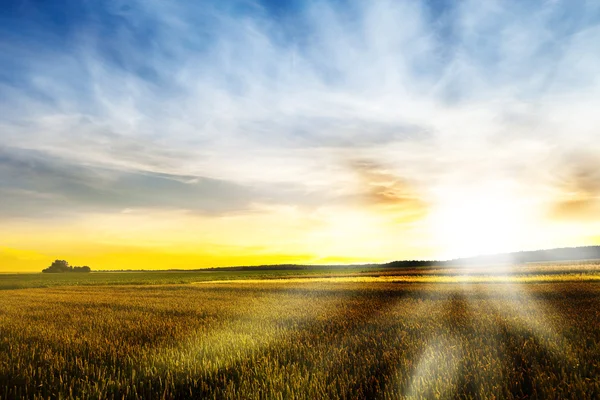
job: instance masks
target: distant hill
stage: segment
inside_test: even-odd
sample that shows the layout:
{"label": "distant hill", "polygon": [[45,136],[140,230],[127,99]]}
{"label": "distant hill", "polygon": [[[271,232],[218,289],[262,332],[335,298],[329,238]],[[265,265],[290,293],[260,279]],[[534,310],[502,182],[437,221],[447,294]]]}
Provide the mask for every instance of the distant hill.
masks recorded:
{"label": "distant hill", "polygon": [[450,260],[442,263],[446,265],[472,265],[477,264],[481,265],[498,264],[518,264],[531,263],[552,262],[579,261],[600,260],[600,246],[585,246],[581,247],[558,248],[543,250],[527,251],[486,255]]}
{"label": "distant hill", "polygon": [[[436,266],[490,265],[507,264],[519,264],[543,262],[588,261],[596,260],[600,262],[600,246],[584,246],[580,247],[558,248],[552,249],[495,254],[461,258],[450,260],[402,260],[379,264],[368,264],[354,265],[354,267],[413,268],[420,268]],[[230,269],[239,270],[258,270],[281,269],[304,269],[312,267],[320,267],[315,265],[287,265],[270,265],[238,267],[229,267]],[[333,266],[329,265],[330,268],[341,267],[352,267],[349,265],[345,265]]]}

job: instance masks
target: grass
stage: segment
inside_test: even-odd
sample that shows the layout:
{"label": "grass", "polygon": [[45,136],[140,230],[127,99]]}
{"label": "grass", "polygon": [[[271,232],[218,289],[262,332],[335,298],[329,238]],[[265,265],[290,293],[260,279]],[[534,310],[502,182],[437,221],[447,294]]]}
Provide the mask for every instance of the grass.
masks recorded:
{"label": "grass", "polygon": [[560,398],[587,399],[600,398],[600,282],[506,283],[473,283],[309,282],[288,282],[263,285],[255,282],[193,285],[113,285],[61,287],[0,291],[0,398],[258,398]]}
{"label": "grass", "polygon": [[[264,271],[259,270],[251,271],[233,271],[225,269],[219,270],[214,270],[186,272],[182,271],[132,272],[104,272],[82,273],[64,273],[44,274],[40,273],[24,274],[0,274],[0,290],[31,288],[45,288],[63,286],[87,286],[110,285],[149,285],[184,284],[201,281],[237,279],[264,279],[276,277],[292,277],[323,273],[331,270],[286,270]],[[341,270],[336,273],[343,273]]]}

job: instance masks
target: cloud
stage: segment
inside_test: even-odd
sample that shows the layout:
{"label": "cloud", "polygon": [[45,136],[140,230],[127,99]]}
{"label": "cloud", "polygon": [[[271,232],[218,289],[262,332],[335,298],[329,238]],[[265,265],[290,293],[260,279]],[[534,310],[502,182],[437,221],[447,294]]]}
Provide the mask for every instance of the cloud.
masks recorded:
{"label": "cloud", "polygon": [[586,221],[595,220],[600,210],[600,166],[593,154],[578,153],[569,155],[564,158],[565,170],[562,175],[557,180],[557,187],[559,192],[550,213],[552,217],[561,220],[581,220]]}
{"label": "cloud", "polygon": [[278,185],[277,190],[264,185],[244,185],[233,182],[197,176],[189,176],[160,173],[111,169],[74,164],[43,153],[6,148],[0,148],[0,176],[4,179],[0,190],[3,200],[0,206],[0,217],[50,217],[75,215],[85,212],[123,212],[133,210],[161,209],[166,210],[182,210],[215,216],[229,213],[254,212],[259,204],[295,204],[309,206],[316,201],[314,194],[303,193],[303,189],[287,184]]}
{"label": "cloud", "polygon": [[420,196],[414,186],[405,179],[400,178],[388,169],[378,163],[371,161],[359,160],[351,163],[351,167],[358,176],[360,181],[362,192],[361,199],[369,206],[374,207],[383,212],[394,215],[397,222],[412,222],[424,218],[428,211],[428,206],[424,199]]}

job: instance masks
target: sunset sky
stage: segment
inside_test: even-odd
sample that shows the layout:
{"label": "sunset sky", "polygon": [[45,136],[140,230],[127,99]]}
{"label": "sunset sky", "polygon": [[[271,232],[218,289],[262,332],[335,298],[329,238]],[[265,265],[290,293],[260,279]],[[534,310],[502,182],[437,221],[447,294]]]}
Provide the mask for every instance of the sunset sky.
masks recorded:
{"label": "sunset sky", "polygon": [[0,9],[0,271],[39,271],[57,258],[96,269],[153,269],[284,263],[350,263],[439,258],[600,243],[600,1],[344,1],[47,1],[7,0]]}

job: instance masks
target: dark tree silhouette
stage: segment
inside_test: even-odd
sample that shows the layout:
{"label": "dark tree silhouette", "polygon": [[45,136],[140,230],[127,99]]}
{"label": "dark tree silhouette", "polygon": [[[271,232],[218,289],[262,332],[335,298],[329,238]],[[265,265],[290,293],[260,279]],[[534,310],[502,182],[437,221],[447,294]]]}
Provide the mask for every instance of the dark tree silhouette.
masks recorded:
{"label": "dark tree silhouette", "polygon": [[56,260],[47,268],[42,270],[43,273],[54,273],[77,272],[82,272],[84,273],[91,272],[90,266],[70,266],[66,260]]}

